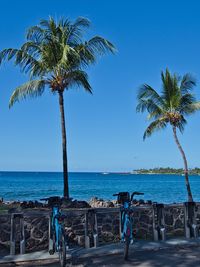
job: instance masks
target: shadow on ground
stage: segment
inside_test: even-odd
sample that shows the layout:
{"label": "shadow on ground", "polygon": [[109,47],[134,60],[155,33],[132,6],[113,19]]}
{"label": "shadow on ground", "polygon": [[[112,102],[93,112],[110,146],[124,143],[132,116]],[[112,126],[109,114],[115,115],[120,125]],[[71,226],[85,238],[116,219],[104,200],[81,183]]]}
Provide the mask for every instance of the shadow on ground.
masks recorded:
{"label": "shadow on ground", "polygon": [[[72,266],[81,267],[99,267],[97,266],[106,267],[118,267],[116,266],[125,267],[133,266],[142,267],[175,267],[173,266],[180,267],[195,267],[200,266],[200,247],[192,247],[190,248],[177,248],[153,251],[138,251],[130,255],[129,261],[125,262],[122,255],[113,255],[100,257],[88,258],[79,260],[73,265],[69,263],[66,267]],[[60,267],[59,263],[55,263],[43,264],[42,263],[34,265],[30,263],[21,265],[17,264],[3,265],[6,267],[17,267],[15,266],[33,267],[37,266],[44,267]]]}
{"label": "shadow on ground", "polygon": [[84,261],[79,261],[80,266],[86,266],[90,267],[97,266],[103,266],[107,267],[108,266],[112,267],[117,266],[130,267],[128,266],[149,267],[170,267],[175,266],[180,267],[191,267],[200,266],[200,248],[192,247],[194,248],[180,249],[173,249],[153,251],[146,251],[136,252],[131,255],[129,261],[125,262],[122,258],[122,255],[117,255],[95,258],[91,258]]}

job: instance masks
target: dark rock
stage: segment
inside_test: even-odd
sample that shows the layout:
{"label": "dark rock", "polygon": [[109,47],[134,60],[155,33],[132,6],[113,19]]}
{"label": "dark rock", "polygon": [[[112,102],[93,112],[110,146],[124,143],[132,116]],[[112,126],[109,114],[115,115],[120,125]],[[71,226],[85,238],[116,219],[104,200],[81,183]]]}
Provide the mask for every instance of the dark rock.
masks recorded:
{"label": "dark rock", "polygon": [[84,226],[83,224],[78,224],[80,225],[75,225],[73,226],[73,230],[81,230],[85,227]]}
{"label": "dark rock", "polygon": [[5,216],[7,215],[3,216],[0,216],[0,224],[7,223],[5,224],[10,224],[10,216]]}
{"label": "dark rock", "polygon": [[112,230],[112,228],[110,224],[106,224],[102,226],[102,231],[104,232],[108,232]]}
{"label": "dark rock", "polygon": [[168,225],[173,225],[173,215],[169,214],[165,214],[165,223]]}
{"label": "dark rock", "polygon": [[32,232],[32,234],[33,238],[38,239],[42,239],[43,235],[43,232],[36,228],[34,228]]}
{"label": "dark rock", "polygon": [[149,216],[145,215],[141,215],[140,218],[140,222],[143,222],[148,224],[149,222]]}
{"label": "dark rock", "polygon": [[0,230],[0,237],[2,242],[5,242],[9,240],[10,238],[10,234],[9,233],[2,230]]}
{"label": "dark rock", "polygon": [[29,249],[31,249],[32,252],[32,250],[35,246],[36,244],[36,240],[32,238],[31,238],[27,240],[26,245],[27,249],[31,250]]}
{"label": "dark rock", "polygon": [[147,237],[147,230],[146,230],[142,228],[138,228],[140,229],[136,229],[136,236],[137,238],[141,238],[146,239]]}
{"label": "dark rock", "polygon": [[28,240],[30,237],[30,231],[25,230],[25,240]]}
{"label": "dark rock", "polygon": [[82,222],[80,218],[77,218],[72,220],[73,222],[73,226],[81,224]]}
{"label": "dark rock", "polygon": [[86,230],[74,230],[75,234],[78,235],[83,235],[84,237],[85,231]]}
{"label": "dark rock", "polygon": [[65,208],[90,208],[90,205],[85,201],[71,200],[63,198],[62,202],[62,206],[60,207]]}
{"label": "dark rock", "polygon": [[72,225],[72,220],[70,219],[65,219],[64,224],[66,227],[71,227]]}
{"label": "dark rock", "polygon": [[112,222],[111,218],[107,218],[103,221],[108,224],[112,224]]}
{"label": "dark rock", "polygon": [[113,229],[113,233],[116,234],[114,235],[119,234],[119,226],[114,226]]}
{"label": "dark rock", "polygon": [[113,219],[113,225],[117,225],[118,226],[120,222],[119,219],[115,219],[114,221]]}
{"label": "dark rock", "polygon": [[3,231],[10,232],[11,231],[11,227],[10,224],[8,224],[4,223],[6,224],[1,224]]}
{"label": "dark rock", "polygon": [[174,225],[175,229],[179,228],[183,228],[184,226],[181,220],[179,219],[177,219],[175,223],[175,227]]}
{"label": "dark rock", "polygon": [[104,232],[103,234],[102,232],[102,237],[103,241],[107,242],[111,242],[115,239],[114,235],[110,232]]}
{"label": "dark rock", "polygon": [[142,199],[141,199],[138,201],[140,205],[146,204],[144,203],[146,202]]}
{"label": "dark rock", "polygon": [[173,231],[173,236],[183,236],[184,234],[184,230],[179,229],[175,229],[177,230]]}

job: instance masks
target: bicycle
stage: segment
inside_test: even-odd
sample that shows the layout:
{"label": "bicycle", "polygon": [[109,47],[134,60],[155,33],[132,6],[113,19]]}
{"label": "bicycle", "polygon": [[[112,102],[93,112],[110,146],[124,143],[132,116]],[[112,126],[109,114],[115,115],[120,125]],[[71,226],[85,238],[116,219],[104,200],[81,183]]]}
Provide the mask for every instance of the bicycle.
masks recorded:
{"label": "bicycle", "polygon": [[50,206],[52,210],[51,215],[50,239],[51,239],[53,243],[51,244],[50,245],[49,250],[49,254],[52,255],[56,252],[58,252],[61,267],[65,267],[66,265],[66,251],[69,247],[67,237],[65,234],[63,223],[64,219],[66,216],[61,213],[60,208],[60,207],[62,203],[62,199],[59,197],[55,196],[55,197],[44,198],[40,200],[43,201],[48,201],[48,205]]}
{"label": "bicycle", "polygon": [[126,260],[128,259],[129,247],[133,242],[133,231],[132,227],[133,223],[132,212],[133,214],[133,209],[131,209],[131,205],[134,195],[143,195],[144,193],[137,192],[133,192],[131,195],[131,198],[129,192],[120,192],[116,194],[113,194],[113,196],[117,196],[117,203],[122,205],[120,209],[121,213],[121,241],[124,242],[124,259]]}

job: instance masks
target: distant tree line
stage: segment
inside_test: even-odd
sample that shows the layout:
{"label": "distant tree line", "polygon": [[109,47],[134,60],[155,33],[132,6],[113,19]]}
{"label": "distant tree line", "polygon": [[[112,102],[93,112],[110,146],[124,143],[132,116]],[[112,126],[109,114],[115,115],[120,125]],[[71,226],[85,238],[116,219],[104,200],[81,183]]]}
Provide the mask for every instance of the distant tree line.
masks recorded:
{"label": "distant tree line", "polygon": [[[136,173],[141,174],[152,174],[150,173],[155,174],[184,174],[184,169],[182,168],[172,168],[168,167],[164,168],[165,167],[161,167],[159,168],[145,169],[141,169],[135,170]],[[189,169],[189,174],[192,175],[200,175],[200,168],[196,167],[195,168]]]}

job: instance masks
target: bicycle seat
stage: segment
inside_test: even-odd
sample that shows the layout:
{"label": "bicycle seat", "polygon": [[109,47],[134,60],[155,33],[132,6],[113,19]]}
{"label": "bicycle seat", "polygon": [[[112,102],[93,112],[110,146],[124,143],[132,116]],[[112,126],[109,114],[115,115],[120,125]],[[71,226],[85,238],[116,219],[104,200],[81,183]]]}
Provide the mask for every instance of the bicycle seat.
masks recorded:
{"label": "bicycle seat", "polygon": [[48,205],[50,206],[61,205],[62,203],[62,198],[61,198],[58,196],[52,196],[54,197],[50,197],[47,199],[45,200],[48,200]]}
{"label": "bicycle seat", "polygon": [[129,192],[120,192],[117,194],[118,196],[117,202],[120,204],[124,204],[124,202],[129,202],[130,200],[130,196]]}

